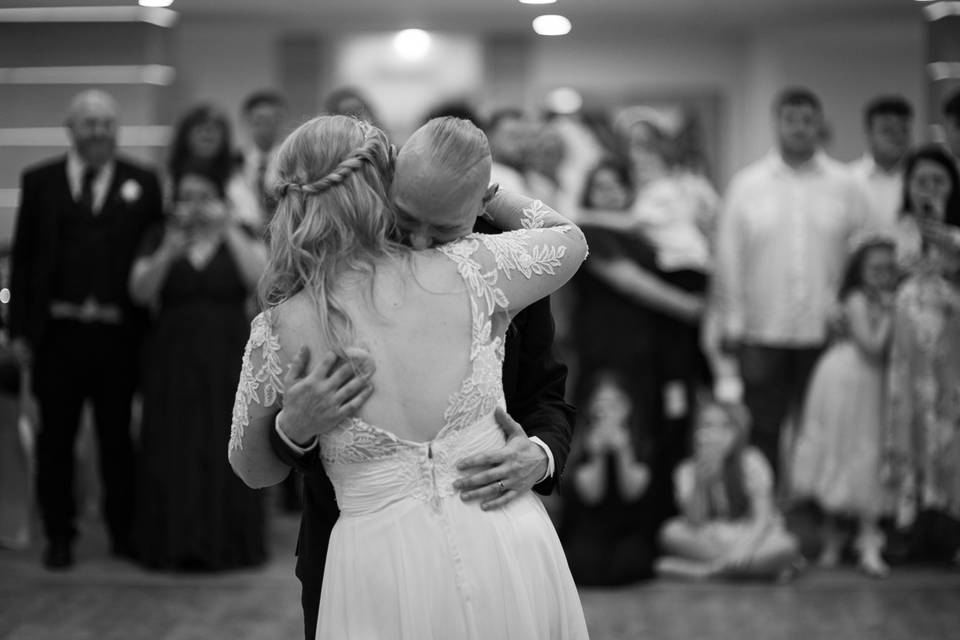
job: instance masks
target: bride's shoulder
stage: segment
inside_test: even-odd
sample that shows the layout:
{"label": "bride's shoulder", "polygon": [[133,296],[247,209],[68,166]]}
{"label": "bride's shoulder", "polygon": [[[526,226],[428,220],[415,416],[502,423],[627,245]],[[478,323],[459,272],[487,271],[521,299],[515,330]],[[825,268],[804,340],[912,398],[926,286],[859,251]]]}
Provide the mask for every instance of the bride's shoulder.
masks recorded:
{"label": "bride's shoulder", "polygon": [[280,303],[266,309],[254,318],[252,325],[252,333],[259,332],[267,335],[273,340],[285,351],[290,351],[286,347],[297,341],[296,336],[309,335],[316,327],[316,308],[313,302],[305,292],[300,292]]}

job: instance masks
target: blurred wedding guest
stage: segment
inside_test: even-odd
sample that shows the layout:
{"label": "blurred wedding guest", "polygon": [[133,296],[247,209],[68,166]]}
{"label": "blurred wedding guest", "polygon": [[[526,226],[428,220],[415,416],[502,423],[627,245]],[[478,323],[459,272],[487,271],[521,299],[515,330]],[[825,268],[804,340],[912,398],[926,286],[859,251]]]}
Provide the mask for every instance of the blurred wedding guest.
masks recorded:
{"label": "blurred wedding guest", "polygon": [[326,97],[323,106],[323,112],[332,115],[344,115],[357,118],[375,125],[381,127],[380,121],[375,112],[370,102],[358,89],[351,87],[343,87],[332,90]]}
{"label": "blurred wedding guest", "polygon": [[565,159],[566,151],[565,143],[559,132],[548,123],[537,128],[532,137],[530,148],[528,152],[528,169],[525,176],[530,189],[529,195],[550,204],[554,207],[560,208],[559,200],[564,186],[561,181],[560,168]]}
{"label": "blurred wedding guest", "polygon": [[423,125],[435,118],[444,117],[452,117],[457,118],[471,122],[480,129],[485,129],[485,123],[470,103],[464,100],[456,99],[442,102],[434,106],[430,110],[421,120]]}
{"label": "blurred wedding guest", "polygon": [[[33,492],[31,488],[33,476],[30,460],[33,452],[32,435],[36,427],[35,403],[29,389],[29,368],[19,360],[10,345],[5,300],[0,297],[0,378],[0,548],[23,550],[29,547],[31,539]],[[0,250],[0,287],[8,290],[10,250],[8,245]]]}
{"label": "blurred wedding guest", "polygon": [[864,112],[864,123],[868,149],[862,157],[849,166],[865,190],[870,210],[870,223],[890,228],[895,224],[902,204],[903,182],[903,163],[911,143],[912,106],[902,96],[881,96],[868,103]]}
{"label": "blurred wedding guest", "polygon": [[693,455],[676,469],[675,485],[680,515],[666,523],[660,534],[661,547],[666,555],[656,563],[659,574],[694,579],[721,578],[785,578],[793,573],[799,560],[797,541],[786,530],[775,506],[773,473],[765,457],[759,450],[746,445],[749,419],[745,406],[712,401],[701,405],[696,414],[693,443]]}
{"label": "blurred wedding guest", "polygon": [[529,154],[535,131],[534,126],[520,109],[512,108],[504,108],[493,113],[489,118],[486,131],[490,146],[493,160],[491,172],[491,183],[499,184],[502,189],[513,192],[527,194],[531,190],[525,176],[528,169]]}
{"label": "blurred wedding guest", "polygon": [[885,473],[897,498],[897,523],[911,534],[906,556],[929,560],[960,562],[960,385],[960,180],[954,160],[940,147],[932,146],[916,150],[906,161],[905,216],[916,218],[922,231],[921,258],[913,262],[910,277],[901,286],[896,299],[888,392],[889,412],[885,444]]}
{"label": "blurred wedding guest", "polygon": [[117,156],[117,104],[109,94],[88,90],[76,96],[69,106],[66,123],[71,145],[66,155],[24,172],[13,250],[10,313],[11,344],[23,362],[33,362],[33,388],[38,399],[41,423],[37,444],[37,489],[47,546],[42,560],[49,569],[66,569],[73,564],[73,543],[76,536],[74,485],[75,444],[84,401],[92,401],[103,487],[104,513],[114,556],[130,556],[129,528],[134,504],[134,462],[130,429],[132,397],[137,383],[137,361],[145,320],[127,293],[126,280],[137,249],[147,228],[160,219],[162,206],[159,183],[154,173]]}
{"label": "blurred wedding guest", "polygon": [[243,150],[241,160],[243,178],[249,189],[254,193],[260,206],[261,218],[268,221],[272,214],[269,192],[274,176],[268,175],[270,164],[279,143],[282,139],[282,129],[286,111],[286,101],[281,94],[268,90],[256,91],[245,99],[242,109],[242,116],[251,143]]}
{"label": "blurred wedding guest", "polygon": [[939,261],[941,246],[929,251],[931,242],[943,236],[950,236],[953,228],[960,224],[955,204],[960,197],[956,191],[954,177],[958,171],[958,167],[947,150],[935,143],[917,148],[909,154],[905,161],[905,176],[901,212],[895,228],[897,262],[901,270],[908,275],[929,269]]}
{"label": "blurred wedding guest", "polygon": [[612,371],[603,371],[594,376],[586,405],[586,421],[578,435],[579,442],[568,464],[567,475],[569,485],[565,493],[564,512],[560,534],[575,582],[585,586],[617,586],[650,577],[652,573],[653,532],[641,501],[650,482],[650,471],[642,458],[643,439],[638,436],[631,398],[622,380]]}
{"label": "blurred wedding guest", "polygon": [[656,332],[657,313],[693,324],[703,311],[703,300],[668,284],[658,277],[653,249],[638,235],[616,229],[608,220],[617,216],[628,217],[632,194],[630,173],[626,166],[615,159],[601,161],[588,175],[581,212],[582,228],[591,246],[591,255],[574,280],[573,335],[579,370],[576,397],[585,399],[585,384],[600,371],[613,368],[625,377],[632,404],[644,425],[658,424],[659,406],[658,378],[651,363],[658,338]]}
{"label": "blurred wedding guest", "polygon": [[576,404],[584,404],[589,390],[586,386],[599,371],[614,369],[622,376],[636,418],[635,425],[642,425],[644,437],[651,443],[653,475],[649,498],[652,520],[661,520],[673,513],[672,470],[687,449],[689,437],[681,431],[669,429],[663,417],[663,375],[656,363],[660,348],[666,348],[660,328],[668,321],[695,326],[703,312],[704,299],[679,288],[662,279],[656,263],[655,252],[640,234],[623,231],[604,219],[628,218],[633,195],[630,172],[625,165],[614,160],[602,161],[588,176],[580,217],[582,229],[591,247],[591,254],[573,282],[572,333],[578,371],[575,398]]}
{"label": "blurred wedding guest", "polygon": [[882,577],[889,571],[881,555],[884,540],[878,522],[886,507],[880,472],[880,454],[884,429],[886,364],[892,330],[892,308],[897,280],[893,239],[883,236],[869,235],[863,239],[850,258],[839,294],[848,334],[828,350],[815,368],[806,402],[792,467],[792,490],[795,495],[813,498],[825,512],[820,565],[829,568],[838,566],[845,540],[841,517],[855,517],[858,522],[858,536],[855,543],[860,568],[869,576]]}
{"label": "blurred wedding guest", "polygon": [[[715,192],[711,201],[704,198],[699,186],[706,181],[697,181],[689,171],[682,171],[674,164],[677,150],[669,133],[647,119],[633,124],[629,129],[628,150],[638,191],[632,210],[632,218],[639,224],[639,229],[655,248],[658,269],[663,278],[672,285],[699,296],[706,293],[712,267],[711,246],[708,230],[712,230],[718,204]],[[687,421],[696,387],[706,381],[705,360],[700,350],[700,326],[664,317],[660,328],[662,348],[658,360],[664,382],[664,411],[668,419]],[[689,434],[684,432],[682,440],[689,441]],[[712,192],[708,184],[705,191]]]}
{"label": "blurred wedding guest", "polygon": [[[226,114],[215,106],[205,104],[194,107],[185,113],[176,126],[168,166],[168,181],[173,181],[189,167],[198,168],[225,185],[226,198],[232,211],[239,220],[255,228],[261,228],[265,221],[258,196],[245,180],[242,172],[238,171],[234,161],[231,128]],[[176,197],[174,193],[169,193],[170,198]]]}
{"label": "blurred wedding guest", "polygon": [[716,249],[715,298],[721,318],[726,351],[737,354],[744,388],[743,398],[752,416],[751,442],[767,457],[776,473],[780,466],[781,426],[799,412],[811,371],[823,349],[827,336],[827,319],[834,307],[850,242],[867,221],[866,198],[847,169],[818,150],[823,111],[818,97],[805,88],[791,88],[780,93],[772,107],[778,148],[769,155],[738,173],[731,182],[720,219]]}
{"label": "blurred wedding guest", "polygon": [[232,472],[226,458],[231,411],[240,374],[237,366],[248,334],[245,302],[265,267],[265,249],[229,206],[222,174],[209,173],[207,165],[187,166],[174,176],[175,201],[166,225],[153,229],[134,265],[129,280],[130,294],[157,312],[144,356],[144,399],[139,473],[140,477],[135,539],[140,560],[149,567],[164,569],[227,569],[260,564],[266,556],[263,507],[260,495],[246,487]]}
{"label": "blurred wedding guest", "polygon": [[946,100],[943,105],[944,127],[946,135],[947,148],[960,166],[960,89],[952,93]]}

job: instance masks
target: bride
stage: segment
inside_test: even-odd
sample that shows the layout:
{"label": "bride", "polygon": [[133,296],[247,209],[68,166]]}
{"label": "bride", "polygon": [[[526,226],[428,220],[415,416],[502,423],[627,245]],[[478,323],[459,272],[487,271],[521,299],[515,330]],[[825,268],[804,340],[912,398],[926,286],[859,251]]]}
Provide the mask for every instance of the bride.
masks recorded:
{"label": "bride", "polygon": [[[587,256],[581,230],[541,203],[511,193],[489,197],[490,154],[485,135],[468,122],[451,118],[435,119],[416,132],[396,159],[397,211],[388,204],[395,163],[386,136],[373,126],[342,116],[322,116],[303,124],[287,138],[277,155],[281,199],[270,228],[271,256],[260,290],[266,310],[253,320],[234,411],[230,450],[231,464],[242,464],[241,451],[253,431],[269,429],[281,407],[282,373],[304,345],[313,353],[334,352],[346,360],[359,347],[375,362],[374,392],[358,414],[318,437],[323,465],[333,484],[341,514],[331,536],[324,577],[317,635],[318,639],[428,638],[579,639],[587,636],[581,605],[554,528],[537,498],[529,492],[496,511],[461,501],[454,487],[459,459],[504,446],[504,436],[494,417],[504,406],[501,373],[504,337],[513,314],[565,284]],[[412,249],[397,242],[398,231],[416,226],[446,244]],[[481,213],[507,233],[491,236],[469,233]],[[433,186],[428,190],[414,188],[419,181]]]}

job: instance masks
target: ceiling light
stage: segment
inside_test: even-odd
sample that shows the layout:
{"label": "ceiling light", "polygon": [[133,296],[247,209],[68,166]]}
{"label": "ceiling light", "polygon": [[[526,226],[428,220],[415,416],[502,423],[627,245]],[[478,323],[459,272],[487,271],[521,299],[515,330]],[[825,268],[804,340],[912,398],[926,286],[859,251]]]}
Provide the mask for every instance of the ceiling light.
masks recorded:
{"label": "ceiling light", "polygon": [[524,4],[539,5],[552,4],[557,2],[557,0],[519,0],[520,3]]}
{"label": "ceiling light", "polygon": [[533,21],[533,29],[537,34],[545,36],[557,36],[564,35],[570,32],[572,27],[571,22],[565,17],[561,15],[543,15],[536,17]]}
{"label": "ceiling light", "polygon": [[394,48],[398,55],[405,60],[414,61],[423,59],[428,52],[431,46],[431,36],[428,32],[421,29],[412,28],[400,31],[394,36],[393,43]]}
{"label": "ceiling light", "polygon": [[546,103],[549,109],[555,113],[564,115],[577,113],[581,108],[583,104],[583,99],[580,93],[572,88],[564,87],[553,90],[546,96]]}
{"label": "ceiling light", "polygon": [[168,7],[173,4],[174,0],[137,0],[140,6],[155,8],[163,8]]}

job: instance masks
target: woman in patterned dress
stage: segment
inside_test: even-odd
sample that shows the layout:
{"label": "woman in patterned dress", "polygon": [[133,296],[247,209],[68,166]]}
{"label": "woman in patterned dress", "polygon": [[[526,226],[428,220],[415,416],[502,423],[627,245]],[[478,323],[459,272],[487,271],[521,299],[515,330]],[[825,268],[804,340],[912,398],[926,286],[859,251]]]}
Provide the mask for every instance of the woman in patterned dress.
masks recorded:
{"label": "woman in patterned dress", "polygon": [[909,156],[905,176],[905,204],[901,230],[914,228],[919,234],[904,234],[897,253],[916,256],[910,262],[911,274],[897,293],[888,389],[889,420],[885,451],[885,474],[896,499],[897,519],[902,528],[913,524],[913,548],[930,559],[960,561],[960,381],[960,182],[954,161],[944,150],[927,146]]}

